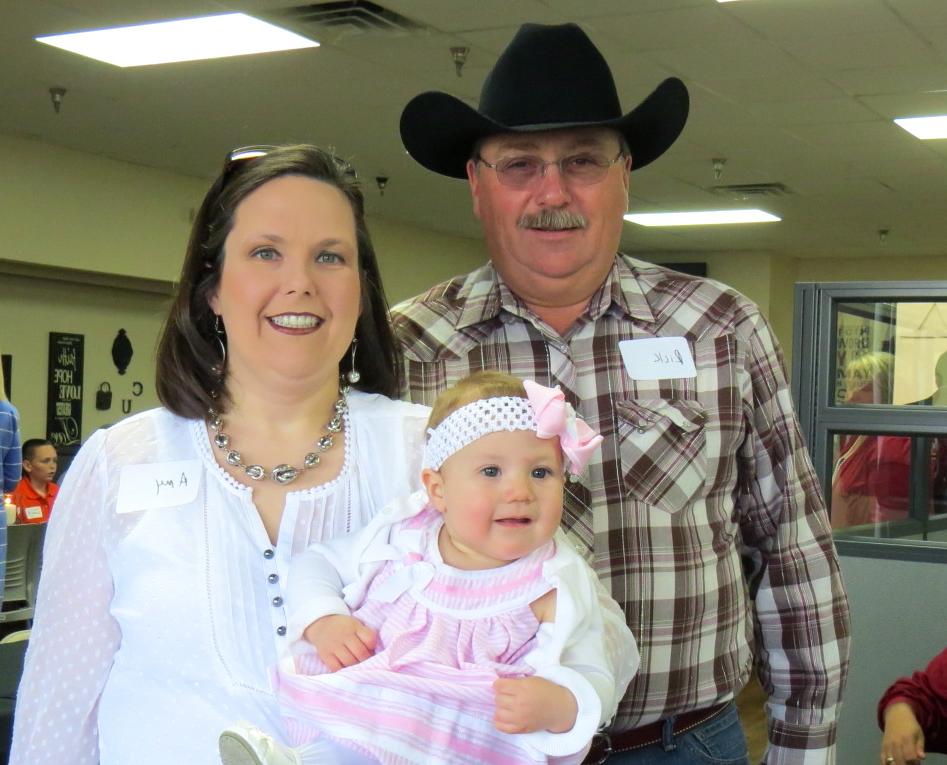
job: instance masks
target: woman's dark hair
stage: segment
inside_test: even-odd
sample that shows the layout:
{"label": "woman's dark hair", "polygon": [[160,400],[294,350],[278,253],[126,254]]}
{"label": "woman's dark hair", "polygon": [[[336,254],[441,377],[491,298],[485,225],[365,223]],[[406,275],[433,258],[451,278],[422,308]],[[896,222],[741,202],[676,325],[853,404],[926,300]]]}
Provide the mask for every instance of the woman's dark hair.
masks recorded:
{"label": "woman's dark hair", "polygon": [[[400,352],[389,324],[388,309],[375,254],[365,220],[363,194],[351,166],[327,152],[311,145],[268,147],[265,154],[250,159],[230,160],[206,195],[194,221],[177,290],[158,345],[156,363],[156,388],[160,401],[179,416],[204,419],[210,406],[221,412],[228,410],[228,394],[217,373],[222,357],[215,327],[215,316],[208,302],[219,283],[224,254],[224,243],[232,228],[236,208],[248,195],[270,180],[292,174],[325,182],[341,191],[352,206],[356,229],[361,291],[361,312],[354,331],[358,346],[356,364],[361,380],[353,387],[394,397],[399,391]],[[340,375],[349,372],[352,356],[347,353],[340,363]]]}

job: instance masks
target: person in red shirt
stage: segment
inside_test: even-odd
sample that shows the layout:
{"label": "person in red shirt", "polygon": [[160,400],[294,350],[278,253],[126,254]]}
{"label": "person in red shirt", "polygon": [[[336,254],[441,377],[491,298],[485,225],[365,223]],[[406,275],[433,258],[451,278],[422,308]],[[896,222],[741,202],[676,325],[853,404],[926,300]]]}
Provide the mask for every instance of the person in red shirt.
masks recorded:
{"label": "person in red shirt", "polygon": [[30,439],[22,444],[22,456],[23,476],[13,492],[12,499],[17,508],[17,523],[42,523],[48,521],[51,509],[59,487],[53,480],[57,472],[58,456],[55,448],[49,441],[42,439]]}
{"label": "person in red shirt", "polygon": [[915,672],[911,677],[901,678],[888,688],[880,700],[878,708],[878,722],[884,733],[881,750],[881,762],[887,765],[904,765],[908,763],[917,763],[924,759],[926,752],[947,753],[947,648],[933,659],[924,671]]}

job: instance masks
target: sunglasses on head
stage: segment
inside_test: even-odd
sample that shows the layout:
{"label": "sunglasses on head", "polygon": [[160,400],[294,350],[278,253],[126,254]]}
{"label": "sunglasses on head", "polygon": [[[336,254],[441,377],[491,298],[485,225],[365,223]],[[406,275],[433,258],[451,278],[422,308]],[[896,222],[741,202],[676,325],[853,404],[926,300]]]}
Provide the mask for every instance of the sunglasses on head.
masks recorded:
{"label": "sunglasses on head", "polygon": [[[274,145],[251,145],[233,149],[227,154],[224,165],[223,176],[228,176],[245,163],[253,161],[281,147]],[[326,152],[344,174],[353,180],[357,180],[357,174],[353,166],[343,159],[333,154]]]}

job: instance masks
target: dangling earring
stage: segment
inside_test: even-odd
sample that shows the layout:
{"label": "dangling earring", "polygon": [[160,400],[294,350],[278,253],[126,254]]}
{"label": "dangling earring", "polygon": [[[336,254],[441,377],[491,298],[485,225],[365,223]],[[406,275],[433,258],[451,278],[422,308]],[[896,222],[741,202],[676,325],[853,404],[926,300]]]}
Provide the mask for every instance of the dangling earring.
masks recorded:
{"label": "dangling earring", "polygon": [[226,336],[220,315],[215,315],[215,326],[216,340],[220,350],[220,361],[212,366],[213,371],[219,379],[223,379],[226,366],[226,361],[227,355],[226,344],[224,340]]}
{"label": "dangling earring", "polygon": [[358,383],[362,377],[355,367],[355,359],[358,340],[353,338],[351,352],[350,369],[346,374],[346,378],[349,383],[353,385]]}

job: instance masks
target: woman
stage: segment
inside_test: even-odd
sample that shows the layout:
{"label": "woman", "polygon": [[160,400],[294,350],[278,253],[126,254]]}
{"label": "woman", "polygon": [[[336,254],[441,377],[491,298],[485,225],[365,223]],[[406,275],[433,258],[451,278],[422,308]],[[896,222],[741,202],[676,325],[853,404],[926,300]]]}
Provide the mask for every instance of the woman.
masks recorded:
{"label": "woman", "polygon": [[[338,160],[312,146],[265,148],[261,156],[233,155],[207,195],[195,221],[176,297],[157,354],[157,388],[164,408],[142,413],[94,435],[79,453],[64,482],[49,529],[36,618],[18,701],[11,764],[218,764],[216,734],[234,719],[260,720],[282,732],[269,674],[287,648],[284,589],[289,557],[311,543],[358,528],[391,499],[416,489],[427,409],[386,398],[397,389],[397,351],[387,323],[387,309],[354,175]],[[358,389],[340,393],[340,377]]]}
{"label": "woman", "polygon": [[[876,480],[879,467],[879,437],[862,434],[840,434],[838,454],[833,472],[830,512],[833,529],[841,529],[873,523],[879,519]],[[846,404],[890,404],[894,363],[894,355],[884,352],[868,352],[854,359],[846,367]]]}

